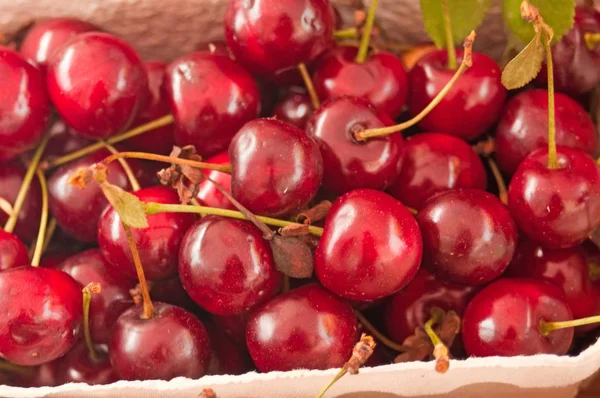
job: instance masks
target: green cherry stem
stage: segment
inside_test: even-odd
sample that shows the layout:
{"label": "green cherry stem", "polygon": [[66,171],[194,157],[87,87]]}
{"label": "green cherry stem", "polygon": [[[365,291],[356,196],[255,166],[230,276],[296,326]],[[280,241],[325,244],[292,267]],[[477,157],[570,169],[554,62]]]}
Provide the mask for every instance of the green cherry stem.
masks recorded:
{"label": "green cherry stem", "polygon": [[36,173],[40,184],[42,201],[41,216],[39,228],[31,263],[31,265],[35,267],[39,266],[45,244],[49,211],[48,206],[48,192],[46,179],[44,173],[40,169],[36,169]]}
{"label": "green cherry stem", "polygon": [[598,44],[600,44],[600,33],[590,32],[586,32],[584,35],[584,40],[587,48],[591,51],[595,50]]}
{"label": "green cherry stem", "polygon": [[600,315],[578,319],[568,321],[556,322],[547,322],[543,320],[541,321],[539,326],[539,330],[542,336],[547,336],[551,332],[556,330],[575,327],[598,323],[600,323]]}
{"label": "green cherry stem", "polygon": [[98,354],[94,347],[94,345],[92,341],[89,323],[89,314],[92,294],[96,294],[101,293],[101,284],[93,282],[86,286],[82,289],[83,305],[83,322],[84,336],[85,342],[89,352],[90,359],[96,363],[99,359]]}
{"label": "green cherry stem", "polygon": [[150,297],[148,283],[143,268],[140,257],[131,229],[128,225],[121,223],[126,235],[129,244],[138,278],[143,301],[143,312],[140,319],[151,319],[154,314],[154,307]]}
{"label": "green cherry stem", "polygon": [[0,211],[2,211],[9,216],[13,213],[13,208],[11,203],[6,199],[2,197],[0,197]]}
{"label": "green cherry stem", "polygon": [[501,202],[506,205],[508,202],[508,196],[506,184],[498,167],[494,159],[488,156],[487,160],[491,171],[495,179],[497,185],[498,191],[498,196]]}
{"label": "green cherry stem", "polygon": [[343,29],[334,31],[334,38],[335,40],[356,39],[359,37],[359,32],[357,28],[353,27],[351,28]]}
{"label": "green cherry stem", "polygon": [[[133,191],[137,191],[141,189],[140,184],[128,163],[125,158],[120,158],[116,160],[118,160],[128,178],[130,184]],[[106,148],[113,154],[118,154],[119,152],[115,147],[105,141],[101,141]]]}
{"label": "green cherry stem", "polygon": [[431,311],[431,316],[424,326],[424,330],[430,339],[434,347],[433,354],[436,361],[435,369],[439,373],[445,373],[449,367],[449,354],[448,349],[433,329],[433,326],[441,321],[444,315],[443,311],[435,306]]}
{"label": "green cherry stem", "polygon": [[129,158],[142,159],[168,163],[189,166],[202,169],[215,170],[230,174],[232,170],[232,166],[229,164],[214,164],[167,156],[141,152],[120,152],[107,157],[99,163],[108,166],[111,162],[122,158]]}
{"label": "green cherry stem", "polygon": [[442,9],[444,25],[445,32],[446,38],[447,56],[448,60],[448,69],[453,70],[457,69],[457,62],[456,51],[454,45],[454,41],[452,31],[452,27],[450,13],[450,9],[448,4],[448,0],[442,0]]}
{"label": "green cherry stem", "polygon": [[365,62],[369,51],[369,47],[371,35],[373,28],[377,6],[378,6],[379,0],[372,0],[366,19],[364,29],[362,33],[361,41],[359,49],[355,61],[360,64]]}
{"label": "green cherry stem", "polygon": [[400,352],[406,352],[408,348],[395,342],[390,339],[382,333],[359,311],[355,311],[356,316],[359,322],[364,328],[366,330],[380,342],[387,347],[395,351]]}
{"label": "green cherry stem", "polygon": [[301,62],[298,66],[299,71],[301,75],[307,90],[312,103],[313,109],[318,109],[320,106],[320,100],[317,93],[315,88],[311,77],[305,64]]}

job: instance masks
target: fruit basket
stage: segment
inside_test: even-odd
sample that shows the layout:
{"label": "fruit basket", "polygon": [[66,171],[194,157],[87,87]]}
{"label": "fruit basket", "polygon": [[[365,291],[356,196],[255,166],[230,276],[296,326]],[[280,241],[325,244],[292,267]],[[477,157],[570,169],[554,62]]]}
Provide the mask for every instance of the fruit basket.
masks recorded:
{"label": "fruit basket", "polygon": [[[592,1],[543,0],[330,0],[286,0],[98,0],[94,1],[0,0],[0,183],[0,337],[0,397],[267,397],[573,397],[600,369],[600,346],[594,316],[600,314],[600,237],[600,171],[597,166],[600,71],[600,16]],[[22,118],[12,98],[23,75],[31,115]]]}

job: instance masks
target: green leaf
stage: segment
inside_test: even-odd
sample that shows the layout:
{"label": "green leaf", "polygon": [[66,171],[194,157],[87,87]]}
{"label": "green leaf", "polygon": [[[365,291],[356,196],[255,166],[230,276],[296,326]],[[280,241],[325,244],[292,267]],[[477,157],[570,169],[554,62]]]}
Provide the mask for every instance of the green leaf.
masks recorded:
{"label": "green leaf", "polygon": [[501,82],[508,89],[516,89],[524,86],[536,77],[540,70],[545,57],[545,50],[541,40],[541,34],[536,34],[529,44],[507,64],[502,73]]}
{"label": "green leaf", "polygon": [[147,218],[141,201],[134,195],[118,187],[107,182],[103,182],[100,186],[106,198],[118,214],[123,223],[133,228],[148,228],[148,223]]}
{"label": "green leaf", "polygon": [[[481,23],[491,3],[491,0],[447,0],[451,23],[452,33],[454,44],[460,44],[468,35],[474,29]],[[426,30],[433,41],[438,48],[442,48],[446,46],[446,38],[443,11],[443,0],[421,0],[421,8]]]}
{"label": "green leaf", "polygon": [[[574,0],[529,0],[530,4],[538,8],[539,12],[545,23],[553,29],[554,33],[553,43],[558,41],[570,30],[574,23],[575,5]],[[531,23],[521,18],[520,7],[522,0],[503,0],[503,14],[506,24],[516,37],[524,43],[530,42],[536,34]]]}

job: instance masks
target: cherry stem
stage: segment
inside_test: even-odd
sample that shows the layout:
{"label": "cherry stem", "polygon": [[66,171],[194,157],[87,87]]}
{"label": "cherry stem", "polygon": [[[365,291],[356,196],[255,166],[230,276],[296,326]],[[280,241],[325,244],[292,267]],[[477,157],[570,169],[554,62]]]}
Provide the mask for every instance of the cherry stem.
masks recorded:
{"label": "cherry stem", "polygon": [[364,130],[354,133],[354,138],[358,141],[363,141],[370,138],[383,136],[399,132],[408,128],[418,123],[430,113],[443,99],[451,89],[455,83],[460,77],[472,64],[472,46],[475,39],[475,33],[473,30],[464,42],[464,55],[460,66],[456,71],[452,78],[438,94],[418,115],[407,121],[394,126]]}
{"label": "cherry stem", "polygon": [[600,315],[599,315],[578,319],[567,321],[551,322],[541,321],[539,326],[539,330],[542,336],[547,336],[551,332],[557,330],[574,327],[583,326],[587,325],[592,324],[600,323]]}
{"label": "cherry stem", "polygon": [[390,339],[383,334],[371,323],[368,320],[363,314],[358,311],[354,311],[358,320],[366,330],[384,345],[389,348],[395,351],[400,352],[406,352],[408,348],[395,342]]}
{"label": "cherry stem", "polygon": [[434,347],[433,354],[436,361],[436,371],[440,373],[444,373],[448,370],[449,364],[449,356],[448,349],[433,329],[433,325],[439,323],[442,319],[445,313],[440,309],[436,307],[431,310],[431,316],[424,326],[424,330],[430,339]]}
{"label": "cherry stem", "polygon": [[[120,158],[116,160],[118,160],[128,178],[130,184],[133,191],[137,191],[141,189],[141,187],[131,168],[125,159]],[[105,141],[101,141],[106,148],[113,154],[118,154],[119,152],[115,147]]]}
{"label": "cherry stem", "polygon": [[93,282],[86,286],[82,289],[83,305],[83,322],[84,334],[85,342],[87,346],[91,360],[95,362],[99,361],[99,357],[95,349],[92,341],[90,329],[89,324],[89,314],[92,294],[97,294],[101,292],[101,284]]}
{"label": "cherry stem", "polygon": [[[126,132],[106,139],[105,142],[109,144],[115,144],[150,131],[172,124],[175,118],[171,115],[167,115],[145,124],[141,125]],[[102,142],[97,142],[88,146],[55,159],[46,163],[43,167],[45,169],[50,169],[70,162],[97,151],[105,147]]]}
{"label": "cherry stem", "polygon": [[301,63],[297,66],[304,82],[310,98],[314,109],[318,109],[320,106],[320,101],[310,75],[305,64]]}
{"label": "cherry stem", "polygon": [[501,173],[496,163],[492,158],[488,157],[488,164],[496,181],[497,186],[498,190],[498,195],[500,200],[504,205],[508,204],[508,199],[507,188]]}
{"label": "cherry stem", "polygon": [[456,54],[453,37],[449,5],[448,4],[448,0],[442,0],[442,8],[446,41],[448,64],[448,69],[453,70],[457,68],[457,61]]}
{"label": "cherry stem", "polygon": [[141,319],[152,319],[154,312],[154,307],[150,297],[148,284],[145,275],[138,250],[130,227],[123,223],[121,223],[125,232],[129,244],[138,278],[143,301],[143,311]]}
{"label": "cherry stem", "polygon": [[0,360],[0,371],[3,371],[11,373],[26,374],[34,371],[35,368],[33,367],[17,365],[5,360]]}
{"label": "cherry stem", "polygon": [[[201,206],[177,204],[166,204],[154,202],[144,202],[143,206],[147,215],[151,215],[168,212],[177,213],[190,213],[206,215],[206,214],[244,220],[249,220],[249,218],[241,212],[232,210]],[[260,216],[254,216],[263,223],[268,225],[280,227],[293,226],[303,226],[303,224],[272,218]],[[322,236],[323,230],[322,228],[314,226],[309,226],[308,229],[311,234],[317,236]]]}
{"label": "cherry stem", "polygon": [[352,27],[352,28],[343,29],[334,31],[334,38],[335,40],[356,39],[359,37],[359,32],[357,28],[356,27]]}
{"label": "cherry stem", "polygon": [[42,250],[42,254],[46,251],[56,230],[57,226],[57,223],[56,218],[52,217],[50,220],[47,227],[46,234],[44,241],[44,244]]}
{"label": "cherry stem", "polygon": [[45,149],[50,137],[50,133],[46,133],[36,150],[27,169],[15,201],[13,205],[13,210],[8,219],[4,227],[4,231],[11,233],[13,232],[17,222],[19,214],[24,203],[32,181],[37,169]]}
{"label": "cherry stem", "polygon": [[587,48],[591,51],[595,50],[595,49],[600,42],[600,33],[585,32],[584,36],[584,40]]}
{"label": "cherry stem", "polygon": [[7,214],[9,216],[13,213],[13,209],[12,205],[9,201],[2,197],[0,197],[0,210]]}
{"label": "cherry stem", "polygon": [[232,166],[229,164],[214,164],[202,162],[179,158],[142,152],[119,152],[106,158],[100,162],[106,166],[112,162],[121,158],[129,158],[142,159],[168,163],[189,166],[202,169],[214,170],[230,174],[232,170]]}
{"label": "cherry stem", "polygon": [[45,239],[47,230],[48,216],[49,212],[48,207],[48,192],[46,179],[43,173],[39,168],[36,172],[40,185],[41,189],[42,205],[40,223],[34,251],[32,256],[31,265],[35,267],[39,266],[44,247]]}
{"label": "cherry stem", "polygon": [[364,27],[362,34],[360,46],[356,57],[354,62],[361,64],[365,62],[368,55],[371,35],[375,19],[376,10],[379,2],[379,0],[372,0],[366,19]]}
{"label": "cherry stem", "polygon": [[339,380],[345,375],[348,373],[348,372],[347,368],[343,367],[329,383],[317,394],[315,398],[323,398],[327,391]]}

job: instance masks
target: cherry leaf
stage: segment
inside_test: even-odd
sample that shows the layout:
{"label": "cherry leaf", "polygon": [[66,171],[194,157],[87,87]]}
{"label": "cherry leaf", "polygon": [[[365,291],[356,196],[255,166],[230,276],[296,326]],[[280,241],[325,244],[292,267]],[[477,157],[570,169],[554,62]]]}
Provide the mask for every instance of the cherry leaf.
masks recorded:
{"label": "cherry leaf", "polygon": [[545,49],[541,42],[541,34],[537,33],[534,37],[524,49],[518,54],[507,64],[502,73],[501,81],[505,88],[509,89],[516,89],[524,86],[536,77],[540,70],[545,57]]}
{"label": "cherry leaf", "polygon": [[[574,23],[575,8],[575,4],[574,0],[529,0],[529,3],[537,8],[544,21],[554,32],[553,43],[559,41],[572,27]],[[536,33],[530,22],[522,19],[520,8],[522,0],[503,0],[503,15],[507,26],[518,39],[524,43],[530,42],[534,37]]]}
{"label": "cherry leaf", "polygon": [[118,187],[107,182],[103,182],[100,186],[106,198],[118,214],[122,222],[126,225],[133,228],[148,228],[148,223],[147,218],[141,201],[134,195]]}
{"label": "cherry leaf", "polygon": [[[487,11],[491,4],[491,0],[447,0],[454,44],[461,44],[471,31],[475,29],[483,20]],[[420,2],[426,31],[437,47],[441,48],[446,46],[446,37],[443,13],[443,4],[442,0],[421,0]]]}
{"label": "cherry leaf", "polygon": [[312,276],[314,266],[312,253],[307,244],[297,237],[283,237],[276,234],[270,242],[276,268],[285,275],[294,278],[307,278]]}

